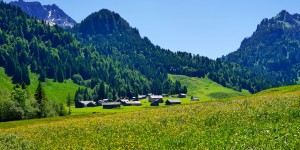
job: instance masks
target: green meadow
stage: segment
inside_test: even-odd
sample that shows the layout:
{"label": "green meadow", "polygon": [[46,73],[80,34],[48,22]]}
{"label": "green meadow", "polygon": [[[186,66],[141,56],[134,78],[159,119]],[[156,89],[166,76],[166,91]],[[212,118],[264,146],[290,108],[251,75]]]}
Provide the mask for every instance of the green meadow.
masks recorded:
{"label": "green meadow", "polygon": [[219,84],[215,82],[214,82],[207,77],[203,78],[192,77],[188,77],[183,75],[169,75],[173,80],[177,80],[180,81],[183,86],[187,86],[188,90],[188,91],[187,95],[190,96],[198,97],[202,100],[213,100],[225,98],[250,95],[250,93],[248,91],[244,90],[241,92],[236,91],[228,88],[226,88]]}
{"label": "green meadow", "polygon": [[249,96],[234,98],[227,100],[209,101],[191,104],[144,109],[137,111],[114,112],[107,114],[100,114],[78,115],[63,117],[40,119],[34,119],[36,123],[32,124],[28,120],[18,121],[18,125],[8,127],[7,124],[13,124],[12,122],[0,123],[0,149],[296,149],[300,147],[300,143],[299,139],[300,133],[300,91],[294,91],[294,86],[282,88],[285,91],[290,91],[283,94],[279,94],[275,91],[263,94],[264,92]]}
{"label": "green meadow", "polygon": [[[300,145],[299,139],[300,135],[300,85],[291,86],[269,89],[253,95],[249,94],[247,91],[239,92],[225,88],[211,81],[207,78],[190,78],[185,76],[169,75],[175,80],[180,80],[182,84],[188,86],[188,94],[187,98],[181,98],[182,105],[168,106],[162,104],[158,107],[151,107],[147,99],[141,100],[142,106],[127,107],[123,106],[120,108],[107,110],[100,107],[96,107],[76,109],[72,105],[72,115],[68,116],[5,122],[0,122],[0,149],[85,149],[297,149]],[[43,84],[48,98],[65,103],[67,93],[75,92],[78,87],[70,79],[63,83],[57,83],[52,80],[48,80]],[[4,70],[0,67],[0,72],[1,94],[8,93],[13,86],[9,78],[4,74]],[[38,76],[34,74],[30,74],[32,81],[32,85],[27,87],[32,95],[38,82],[37,80]],[[198,97],[201,99],[198,103],[190,100],[191,96]],[[178,99],[175,94],[168,97],[164,97],[164,100],[171,99]]]}

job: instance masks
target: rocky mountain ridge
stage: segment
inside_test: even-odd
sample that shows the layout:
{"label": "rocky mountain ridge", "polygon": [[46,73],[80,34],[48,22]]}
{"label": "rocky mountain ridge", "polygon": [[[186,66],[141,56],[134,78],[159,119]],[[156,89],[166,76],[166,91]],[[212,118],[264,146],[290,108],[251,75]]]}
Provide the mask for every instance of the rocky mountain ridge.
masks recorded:
{"label": "rocky mountain ridge", "polygon": [[26,2],[22,0],[20,0],[18,1],[10,2],[10,4],[21,8],[24,11],[32,17],[34,17],[40,20],[44,20],[45,21],[49,24],[51,25],[55,25],[55,24],[65,29],[69,29],[73,28],[76,24],[76,21],[74,20],[69,16],[61,9],[56,5],[55,4],[49,5],[43,5],[39,2]]}

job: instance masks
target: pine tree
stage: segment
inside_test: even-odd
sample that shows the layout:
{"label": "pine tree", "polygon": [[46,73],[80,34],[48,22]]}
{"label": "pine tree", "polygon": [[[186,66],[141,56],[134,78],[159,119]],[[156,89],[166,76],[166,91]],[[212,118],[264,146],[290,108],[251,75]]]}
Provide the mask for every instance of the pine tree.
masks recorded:
{"label": "pine tree", "polygon": [[105,98],[105,86],[103,80],[100,84],[99,90],[98,95],[99,93],[99,99],[101,100]]}
{"label": "pine tree", "polygon": [[129,86],[128,85],[126,91],[127,95],[126,95],[130,100],[132,98],[132,94]]}
{"label": "pine tree", "polygon": [[113,101],[116,101],[117,97],[116,94],[115,89],[113,89],[112,94]]}
{"label": "pine tree", "polygon": [[40,81],[41,82],[45,82],[46,78],[46,74],[45,69],[42,68],[40,72],[39,82]]}
{"label": "pine tree", "polygon": [[187,88],[188,87],[184,86],[181,92],[185,94],[187,93]]}
{"label": "pine tree", "polygon": [[34,96],[37,102],[39,111],[38,113],[38,117],[40,118],[43,117],[45,106],[45,101],[47,100],[46,95],[42,87],[41,82],[39,82],[38,86],[35,92]]}
{"label": "pine tree", "polygon": [[70,115],[71,113],[71,104],[72,100],[71,99],[70,93],[69,92],[67,99],[67,105],[69,108],[68,114]]}

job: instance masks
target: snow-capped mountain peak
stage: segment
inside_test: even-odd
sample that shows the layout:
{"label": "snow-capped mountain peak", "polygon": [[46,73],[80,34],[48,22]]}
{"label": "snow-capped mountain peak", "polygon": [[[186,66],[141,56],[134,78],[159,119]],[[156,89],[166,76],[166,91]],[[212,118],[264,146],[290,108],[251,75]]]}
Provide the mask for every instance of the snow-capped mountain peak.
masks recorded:
{"label": "snow-capped mountain peak", "polygon": [[10,2],[11,6],[12,5],[20,7],[21,9],[30,15],[30,16],[35,17],[40,20],[44,20],[46,22],[51,25],[53,25],[57,24],[57,25],[62,27],[65,29],[69,29],[74,27],[76,23],[76,21],[75,21],[70,17],[62,10],[56,5],[55,4],[51,5],[43,5],[39,2],[25,2],[22,0],[18,0],[20,1]]}

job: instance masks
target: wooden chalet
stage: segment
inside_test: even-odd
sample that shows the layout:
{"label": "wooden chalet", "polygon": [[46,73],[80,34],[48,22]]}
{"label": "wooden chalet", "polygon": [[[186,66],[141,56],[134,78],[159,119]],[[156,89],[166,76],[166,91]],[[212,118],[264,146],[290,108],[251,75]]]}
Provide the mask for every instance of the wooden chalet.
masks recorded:
{"label": "wooden chalet", "polygon": [[165,102],[163,100],[163,96],[161,95],[150,95],[148,99],[148,101],[152,103],[153,102],[157,100],[159,100],[160,104],[161,103]]}
{"label": "wooden chalet", "polygon": [[138,99],[146,99],[147,97],[147,95],[140,95],[139,94]]}
{"label": "wooden chalet", "polygon": [[157,100],[153,102],[149,105],[152,106],[159,106],[159,100]]}
{"label": "wooden chalet", "polygon": [[179,93],[181,94],[178,94],[178,98],[186,98],[186,94],[183,93]]}
{"label": "wooden chalet", "polygon": [[121,107],[121,103],[119,102],[111,102],[107,103],[102,103],[103,109],[107,109],[120,108]]}
{"label": "wooden chalet", "polygon": [[140,106],[143,104],[139,101],[128,101],[123,104],[121,105],[126,106]]}
{"label": "wooden chalet", "polygon": [[194,97],[190,99],[192,100],[190,101],[199,101],[200,99],[201,98]]}
{"label": "wooden chalet", "polygon": [[82,105],[84,107],[95,107],[96,106],[96,102],[92,101],[79,101]]}
{"label": "wooden chalet", "polygon": [[117,102],[120,102],[122,105],[129,101],[128,99],[118,99]]}
{"label": "wooden chalet", "polygon": [[181,101],[179,100],[168,100],[164,103],[167,105],[172,105],[181,104]]}

